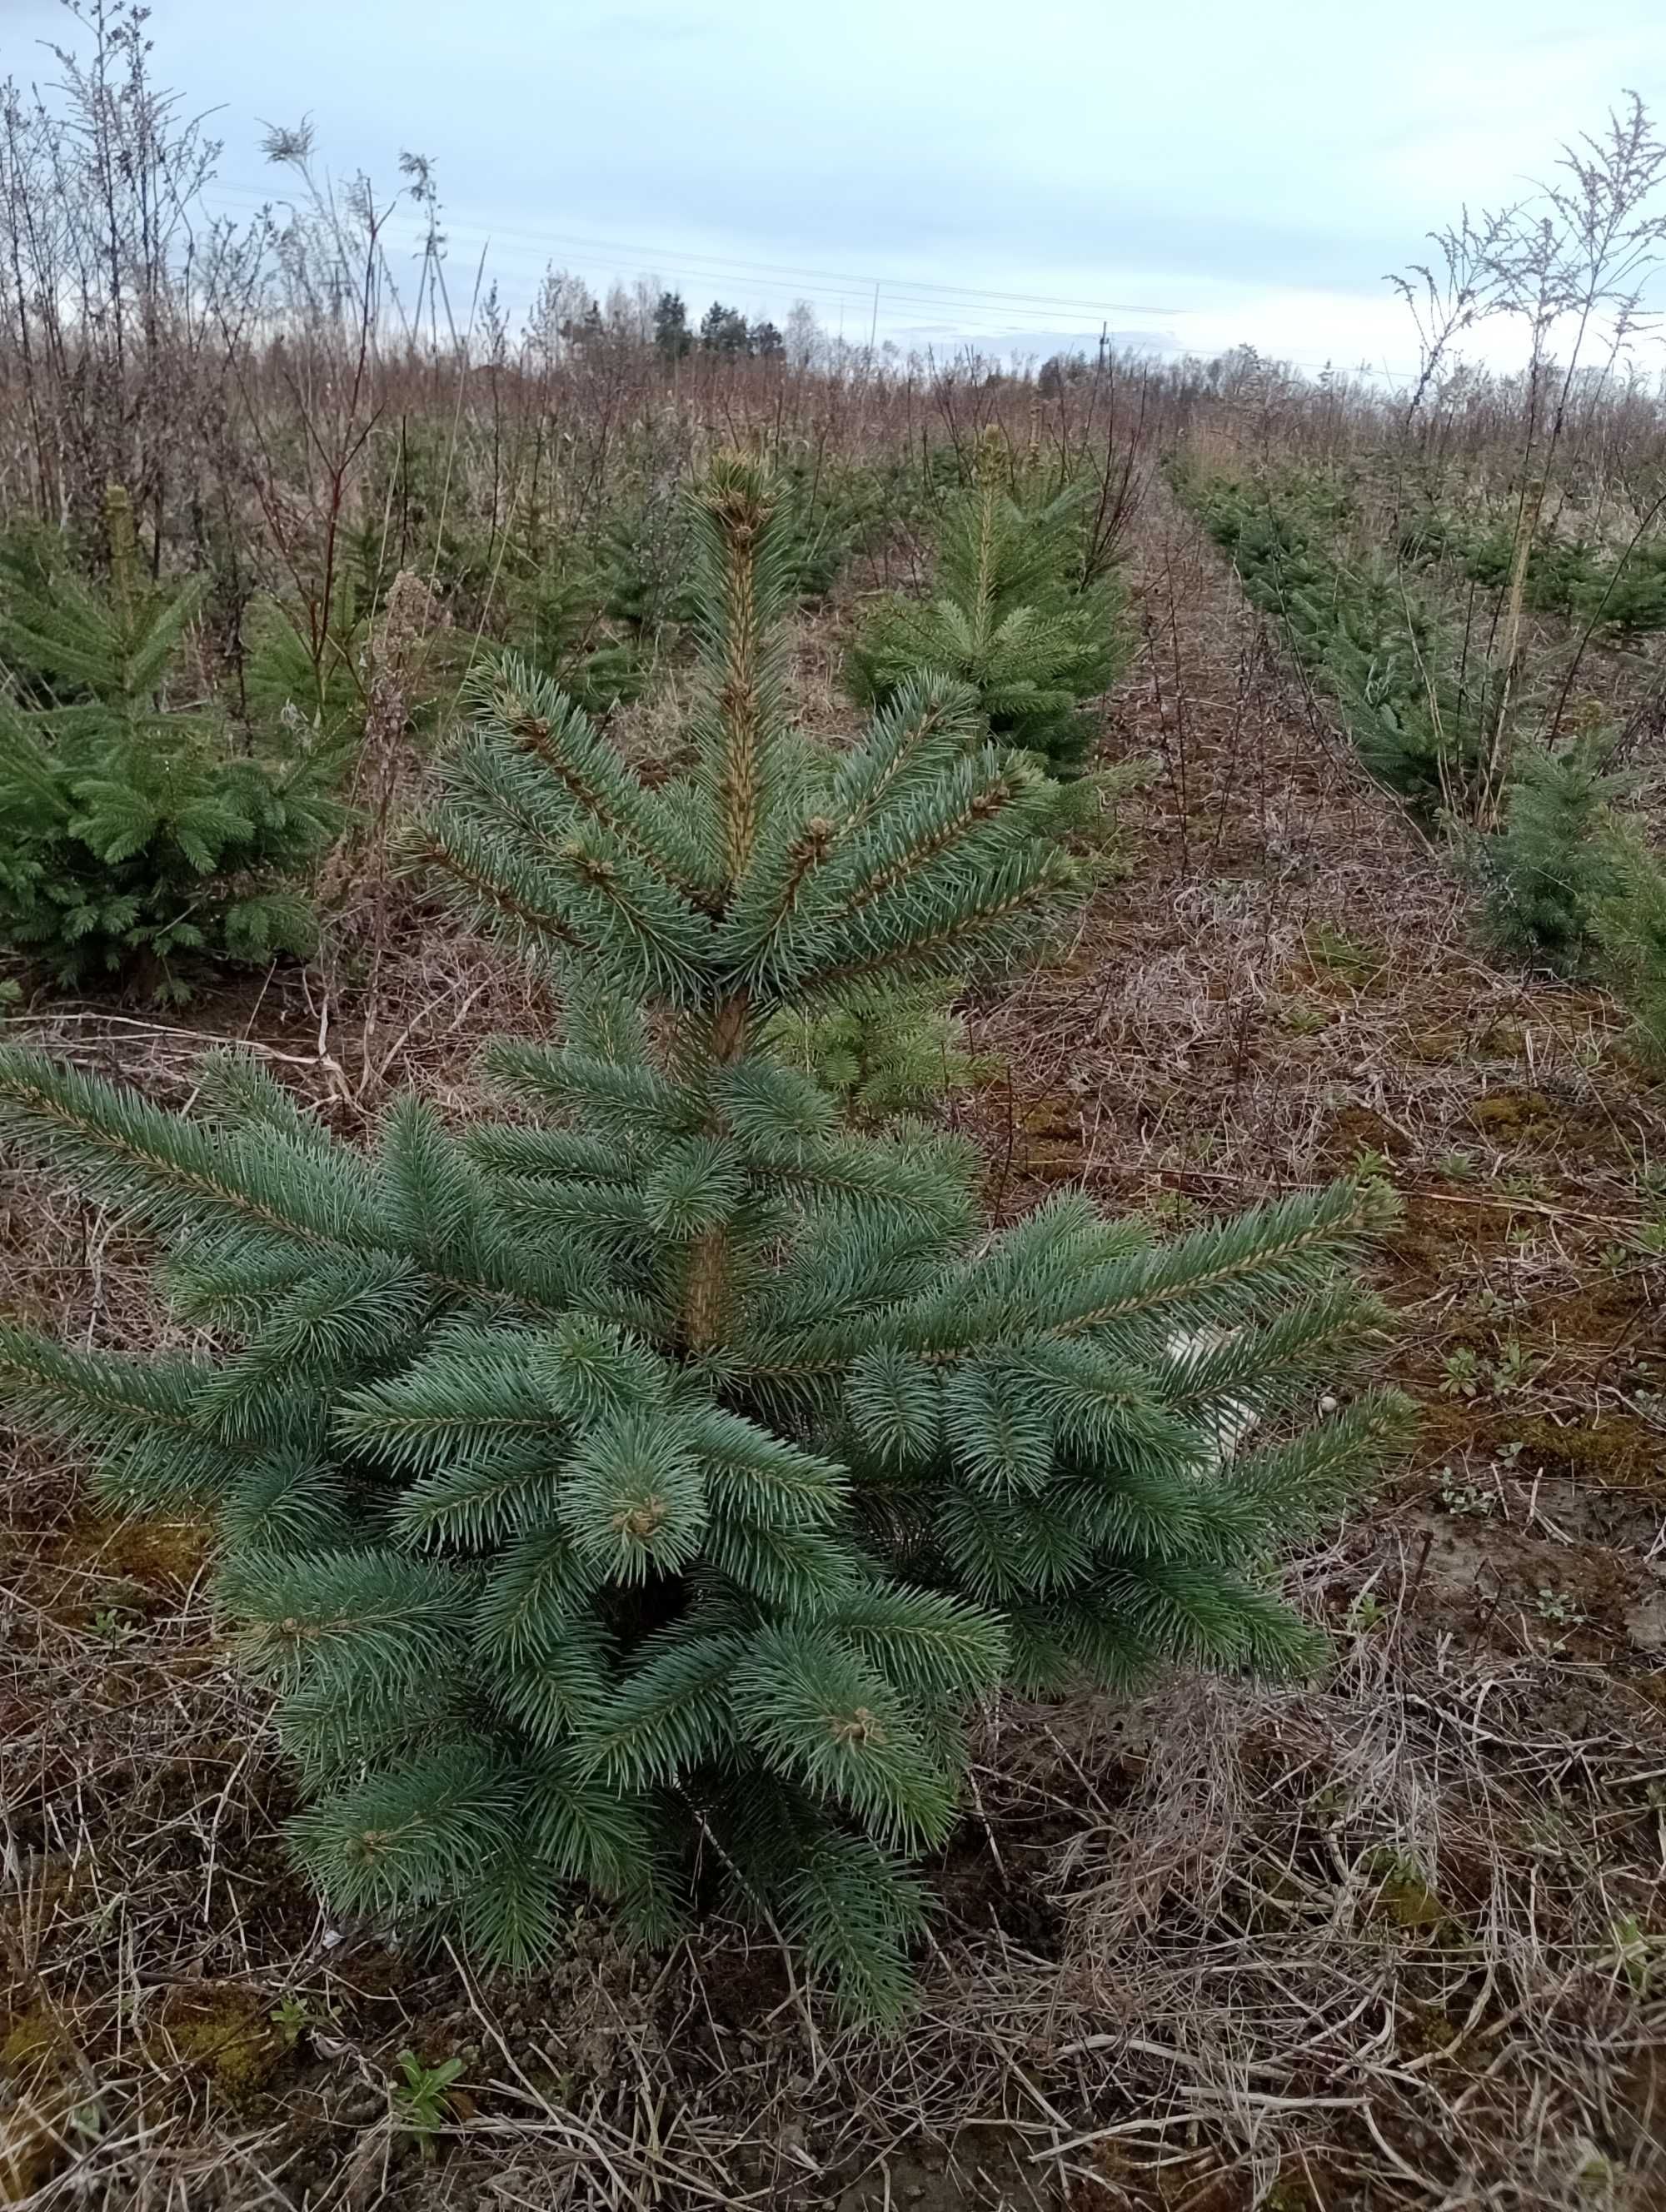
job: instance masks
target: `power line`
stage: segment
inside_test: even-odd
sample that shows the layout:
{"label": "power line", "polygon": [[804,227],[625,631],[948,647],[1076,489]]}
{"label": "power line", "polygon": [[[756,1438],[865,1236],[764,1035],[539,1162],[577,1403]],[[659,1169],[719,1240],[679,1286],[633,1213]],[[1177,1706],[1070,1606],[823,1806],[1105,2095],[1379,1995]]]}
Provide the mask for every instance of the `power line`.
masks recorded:
{"label": "power line", "polygon": [[[1183,315],[1194,319],[1204,312],[1112,302],[1094,303],[1055,295],[939,285],[926,280],[862,276],[721,255],[596,240],[587,235],[508,226],[489,229],[464,220],[440,226],[448,237],[502,249],[511,261],[534,252],[548,264],[552,247],[581,248],[559,255],[563,267],[595,282],[623,282],[623,256],[637,256],[642,274],[737,279],[762,275],[809,278],[813,289],[795,289],[795,295],[827,312],[873,314],[876,286],[885,306],[916,311],[936,307],[950,327],[941,343],[959,337],[1068,338],[1075,335],[1090,344],[1098,333],[1060,329],[1049,313],[1081,312],[1101,324],[1110,313]],[[260,206],[290,204],[283,196],[217,181],[209,191]],[[1392,382],[1414,378],[1416,371],[1360,363],[1346,372]],[[1321,359],[1286,354],[1279,357],[1291,365],[1319,372],[1340,367],[1336,356]]]}
{"label": "power line", "polygon": [[[872,293],[830,292],[794,287],[793,294],[836,319],[848,312],[854,317],[872,313]],[[621,277],[618,264],[598,256],[562,254],[560,264],[564,270],[600,288]],[[954,331],[994,336],[1013,334],[1013,317],[994,319],[963,311],[954,313],[948,326]],[[725,272],[708,269],[687,270],[662,258],[651,274],[676,280],[700,275],[721,282]],[[544,263],[519,262],[512,251],[496,257],[500,269],[508,263],[513,274],[522,278]],[[899,300],[895,305],[922,313],[923,303]],[[1053,335],[1056,326],[1050,324],[1036,330],[1038,336]],[[1081,334],[1086,343],[1097,334],[1089,331]],[[413,242],[419,253],[419,240]]]}
{"label": "power line", "polygon": [[[531,229],[510,224],[484,226],[464,217],[441,223],[446,233],[483,241],[520,241],[543,252],[551,248],[576,248],[591,266],[604,259],[616,270],[630,257],[639,265],[725,276],[806,280],[822,288],[822,296],[852,305],[869,305],[876,283],[886,300],[908,304],[999,311],[1016,319],[1041,319],[1060,313],[1081,313],[1097,322],[1112,314],[1173,316],[1195,312],[1174,307],[1110,301],[1091,301],[1067,296],[942,284],[920,278],[813,269],[803,264],[777,264],[686,248],[662,247],[552,230]],[[212,189],[258,204],[272,204],[277,196],[246,186],[221,184]]]}
{"label": "power line", "polygon": [[[927,297],[946,302],[964,301],[1012,307],[1015,312],[1081,313],[1098,319],[1113,313],[1174,316],[1189,311],[1174,307],[1115,301],[1093,301],[1037,293],[1012,293],[993,289],[943,285],[927,280],[819,270],[797,265],[751,261],[735,257],[708,256],[684,250],[682,258],[719,262],[733,270],[757,275],[807,278],[813,282],[858,285],[865,295],[878,283],[888,294]],[[552,232],[536,235],[584,249],[654,258],[658,250],[624,241],[599,240],[581,234]],[[528,236],[536,234],[507,230],[499,234]]]}
{"label": "power line", "polygon": [[[882,288],[882,304],[903,317],[923,319],[934,309],[941,320],[935,336],[977,335],[1079,341],[1090,346],[1098,337],[1097,326],[1069,331],[1061,327],[1063,317],[1020,322],[1021,311],[999,315],[986,308],[981,313],[938,301],[891,295]],[[848,313],[853,319],[872,318],[873,293],[834,293],[795,285],[790,296],[804,300],[835,320]],[[622,277],[617,262],[582,254],[562,254],[560,267],[601,289]],[[724,283],[725,273],[708,268],[688,270],[663,259],[647,274],[685,284],[691,276]],[[545,263],[518,259],[513,250],[494,255],[495,264],[522,283]],[[904,321],[900,325],[904,336],[918,335]],[[421,251],[419,240],[413,242],[413,257]]]}

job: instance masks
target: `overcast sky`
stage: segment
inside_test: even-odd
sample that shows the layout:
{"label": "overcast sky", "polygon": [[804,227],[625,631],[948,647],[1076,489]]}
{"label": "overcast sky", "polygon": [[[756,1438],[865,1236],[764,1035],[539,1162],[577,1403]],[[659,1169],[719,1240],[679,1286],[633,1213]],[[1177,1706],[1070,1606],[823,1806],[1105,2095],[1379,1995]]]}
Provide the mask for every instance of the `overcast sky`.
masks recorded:
{"label": "overcast sky", "polygon": [[[451,286],[465,297],[483,244],[509,299],[522,303],[550,260],[600,288],[651,272],[684,290],[696,314],[714,296],[779,319],[795,295],[811,298],[826,325],[866,338],[877,301],[879,333],[911,343],[1033,336],[1045,351],[1066,332],[1142,331],[1207,353],[1242,341],[1306,362],[1402,368],[1413,357],[1407,321],[1380,280],[1461,205],[1514,198],[1569,135],[1596,127],[1626,85],[1666,112],[1666,0],[1403,0],[1377,9],[1326,0],[153,0],[157,73],[198,108],[219,108],[223,205],[246,210],[283,186],[258,154],[260,124],[313,117],[319,161],[341,176],[362,167],[392,192],[402,147],[435,161],[450,240]],[[61,33],[55,0],[0,0],[0,68],[22,77],[52,74],[37,40]]]}

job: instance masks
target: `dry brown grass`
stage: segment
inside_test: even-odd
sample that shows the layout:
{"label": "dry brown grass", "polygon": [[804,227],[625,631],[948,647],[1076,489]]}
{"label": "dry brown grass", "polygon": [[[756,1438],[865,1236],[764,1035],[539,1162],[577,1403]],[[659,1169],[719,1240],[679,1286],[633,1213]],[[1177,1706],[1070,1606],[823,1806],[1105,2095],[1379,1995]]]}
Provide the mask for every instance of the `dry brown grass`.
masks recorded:
{"label": "dry brown grass", "polygon": [[[1116,702],[1112,750],[1160,762],[1124,826],[1131,875],[1103,894],[1061,959],[972,1010],[976,1048],[1004,1054],[1007,1073],[967,1105],[1005,1212],[1066,1181],[1181,1218],[1376,1156],[1408,1199],[1381,1285],[1399,1314],[1391,1362],[1430,1407],[1420,1462],[1292,1574],[1337,1649],[1328,1680],[1296,1689],[1177,1682],[1140,1705],[1004,1706],[982,1728],[971,1815],[939,1873],[944,1909],[914,2027],[888,2044],[832,2028],[774,1948],[718,1925],[663,1958],[628,1956],[587,1916],[562,1966],[525,1984],[483,1984],[374,1926],[327,1926],[284,1866],[285,1784],[208,1607],[203,1531],[105,1522],[63,1464],[20,1450],[6,1489],[0,1790],[9,1991],[0,2038],[11,2201],[113,2212],[240,2208],[949,2207],[1362,2208],[1641,2212],[1666,2200],[1666,1752],[1659,1261],[1646,1244],[1659,1113],[1600,998],[1502,974],[1479,953],[1462,887],[1365,779],[1268,653],[1213,558],[1161,510],[1140,544],[1145,651]],[[251,1036],[349,1133],[368,1126],[398,1080],[464,1108],[478,1036],[544,1012],[521,979],[404,904],[362,957],[203,1009],[197,1030],[62,1010],[19,1028],[181,1098],[204,1032]],[[108,1218],[21,1176],[5,1188],[0,1299],[119,1344],[155,1334],[139,1249]],[[465,2062],[446,2133],[426,2159],[390,2091],[402,2050]],[[834,725],[832,632],[807,630],[812,724]],[[1482,1370],[1474,1396],[1440,1389],[1460,1347]],[[645,708],[635,737],[648,758],[666,726]]]}

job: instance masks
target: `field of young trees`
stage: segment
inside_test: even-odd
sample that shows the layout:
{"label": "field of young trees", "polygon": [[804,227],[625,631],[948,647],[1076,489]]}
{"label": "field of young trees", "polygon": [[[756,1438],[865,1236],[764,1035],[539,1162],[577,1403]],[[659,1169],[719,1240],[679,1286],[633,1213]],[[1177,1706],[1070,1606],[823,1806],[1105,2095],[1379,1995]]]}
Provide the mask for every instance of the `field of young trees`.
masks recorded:
{"label": "field of young trees", "polygon": [[[1638,303],[1666,251],[1666,146],[1633,103],[1523,210],[1463,221],[1402,283],[1423,370],[1408,391],[1257,359],[907,362],[645,285],[601,302],[556,271],[522,331],[483,285],[460,302],[427,166],[403,179],[430,246],[402,291],[374,188],[331,186],[305,129],[271,134],[282,207],[240,228],[204,213],[216,149],[155,84],[142,15],[111,0],[60,58],[60,86],[0,111],[0,2204],[122,2211],[733,2207],[1642,2209],[1666,2172],[1666,418]],[[1524,370],[1480,370],[1464,349],[1492,318],[1523,332]]]}

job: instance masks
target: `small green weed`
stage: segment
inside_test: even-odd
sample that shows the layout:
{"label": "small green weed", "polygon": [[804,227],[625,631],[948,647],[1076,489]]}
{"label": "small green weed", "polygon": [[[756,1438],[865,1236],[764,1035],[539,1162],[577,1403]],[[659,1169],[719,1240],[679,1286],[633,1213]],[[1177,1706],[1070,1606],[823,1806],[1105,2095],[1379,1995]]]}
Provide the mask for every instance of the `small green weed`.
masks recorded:
{"label": "small green weed", "polygon": [[424,2160],[433,2157],[435,2138],[453,2118],[449,2093],[464,2069],[461,2059],[453,2057],[429,2067],[408,2049],[398,2054],[398,2062],[404,2079],[390,2082],[391,2106],[396,2125],[417,2137]]}
{"label": "small green weed", "polygon": [[1460,1346],[1447,1355],[1443,1364],[1443,1376],[1439,1386],[1440,1395],[1473,1400],[1478,1396],[1483,1386],[1484,1373],[1478,1354],[1470,1347]]}
{"label": "small green weed", "polygon": [[1541,1363],[1522,1346],[1518,1339],[1512,1335],[1505,1340],[1491,1365],[1492,1386],[1495,1395],[1501,1396],[1512,1395],[1528,1387],[1537,1372]]}
{"label": "small green weed", "polygon": [[88,1632],[102,1641],[119,1645],[130,1642],[139,1633],[140,1617],[136,1609],[126,1605],[112,1605],[95,1610],[88,1625]]}
{"label": "small green weed", "polygon": [[1439,1496],[1446,1510],[1456,1516],[1489,1518],[1498,1510],[1499,1501],[1497,1491],[1481,1485],[1459,1483],[1450,1468],[1443,1471],[1451,1479],[1442,1483]]}
{"label": "small green weed", "polygon": [[286,2050],[293,2051],[314,2022],[314,2014],[307,2000],[293,1992],[286,1992],[277,2005],[270,2011],[268,2018]]}
{"label": "small green weed", "polygon": [[1362,1147],[1350,1163],[1350,1173],[1357,1182],[1391,1184],[1393,1180],[1393,1163],[1388,1155],[1376,1148]]}

